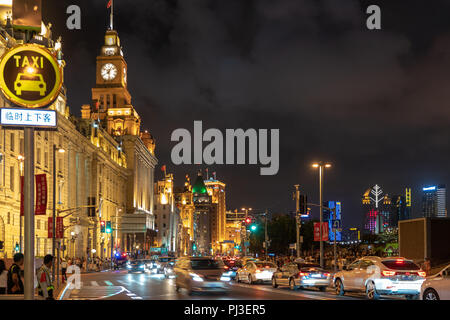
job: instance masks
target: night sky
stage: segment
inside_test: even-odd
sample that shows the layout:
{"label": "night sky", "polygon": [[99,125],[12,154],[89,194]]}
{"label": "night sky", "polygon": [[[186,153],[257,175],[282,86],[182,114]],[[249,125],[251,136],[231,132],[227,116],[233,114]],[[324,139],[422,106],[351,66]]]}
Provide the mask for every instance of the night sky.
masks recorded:
{"label": "night sky", "polygon": [[[217,171],[217,177],[227,183],[227,208],[232,209],[248,206],[262,210],[267,208],[274,212],[285,212],[295,209],[292,194],[294,184],[299,184],[311,202],[318,203],[318,172],[310,166],[316,160],[330,161],[334,166],[325,172],[325,200],[342,200],[344,227],[359,226],[362,221],[361,196],[368,187],[378,184],[390,195],[403,193],[406,186],[413,188],[413,211],[415,218],[421,214],[421,188],[428,184],[450,184],[449,165],[450,110],[448,106],[450,99],[450,1],[438,1],[271,0],[115,0],[115,28],[119,33],[128,67],[128,85],[133,98],[133,104],[143,120],[142,129],[149,129],[157,141],[156,153],[159,160],[156,177],[161,179],[160,165],[166,164],[169,172],[174,172],[177,184],[182,185],[186,172],[194,178],[199,167],[195,165],[176,166],[171,163],[170,152],[175,144],[169,140],[172,130],[186,127],[193,135],[193,120],[202,120],[204,129],[280,129],[280,170],[276,176],[259,176],[259,166],[210,166],[209,172]],[[44,0],[44,21],[52,21],[54,40],[61,34],[67,67],[64,74],[72,113],[79,115],[81,104],[90,103],[91,89],[95,84],[95,58],[99,54],[110,13],[106,8],[107,0],[84,1]],[[382,9],[382,31],[369,31],[366,27],[366,9],[369,4],[379,4]],[[66,30],[66,7],[76,3],[82,8],[82,31]],[[318,210],[313,208],[313,217],[318,217]]]}

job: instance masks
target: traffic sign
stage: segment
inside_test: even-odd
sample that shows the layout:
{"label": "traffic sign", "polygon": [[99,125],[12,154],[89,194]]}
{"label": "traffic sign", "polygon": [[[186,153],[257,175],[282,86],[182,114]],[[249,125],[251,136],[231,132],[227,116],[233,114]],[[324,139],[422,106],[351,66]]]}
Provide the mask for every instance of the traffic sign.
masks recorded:
{"label": "traffic sign", "polygon": [[46,48],[42,46],[34,44],[23,44],[15,47],[6,52],[0,59],[0,88],[6,99],[19,106],[31,108],[37,108],[49,105],[56,99],[60,92],[63,82],[61,69],[57,58]]}
{"label": "traffic sign", "polygon": [[2,126],[25,127],[52,128],[57,128],[57,115],[55,110],[50,110],[15,108],[2,108],[0,115],[0,123]]}
{"label": "traffic sign", "polygon": [[341,227],[341,220],[332,220],[332,222],[333,230],[338,229],[342,228]]}

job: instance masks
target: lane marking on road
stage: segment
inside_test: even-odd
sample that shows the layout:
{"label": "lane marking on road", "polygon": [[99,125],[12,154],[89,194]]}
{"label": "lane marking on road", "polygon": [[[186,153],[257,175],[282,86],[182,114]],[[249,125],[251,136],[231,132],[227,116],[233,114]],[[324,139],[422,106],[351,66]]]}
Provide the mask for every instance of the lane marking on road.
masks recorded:
{"label": "lane marking on road", "polygon": [[125,281],[121,280],[117,280],[118,282],[124,285],[128,285],[129,284]]}
{"label": "lane marking on road", "polygon": [[95,281],[91,281],[91,285],[94,286],[99,286],[99,284]]}
{"label": "lane marking on road", "polygon": [[137,300],[143,300],[143,298],[141,297],[131,297],[132,299]]}
{"label": "lane marking on road", "polygon": [[245,288],[251,288],[257,290],[269,292],[274,293],[283,294],[300,297],[304,297],[317,300],[337,300],[337,298],[325,297],[324,297],[313,295],[306,294],[302,292],[303,293],[296,293],[288,291],[275,290],[270,288],[261,287],[242,284],[233,284],[233,286],[235,286]]}
{"label": "lane marking on road", "polygon": [[113,286],[113,283],[109,281],[103,281],[109,286]]}

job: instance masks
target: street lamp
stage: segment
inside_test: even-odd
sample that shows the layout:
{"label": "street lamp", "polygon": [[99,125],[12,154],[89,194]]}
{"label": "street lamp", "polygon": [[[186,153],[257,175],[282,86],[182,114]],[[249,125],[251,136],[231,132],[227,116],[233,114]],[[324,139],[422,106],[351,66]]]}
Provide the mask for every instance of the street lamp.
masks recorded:
{"label": "street lamp", "polygon": [[320,264],[323,269],[323,260],[324,250],[322,238],[322,234],[323,214],[323,182],[324,168],[330,168],[331,164],[330,163],[318,162],[319,163],[315,163],[311,166],[314,168],[319,168],[319,191],[320,197],[319,201],[320,209],[320,228],[319,226],[320,232]]}
{"label": "street lamp", "polygon": [[[55,235],[56,229],[56,184],[56,154],[57,152],[61,154],[62,154],[66,151],[64,149],[53,144],[53,194],[52,223],[52,254],[53,258],[52,273],[52,277],[53,281],[55,281],[56,275],[55,262],[56,240],[56,233]],[[58,258],[58,270],[59,268],[59,256]]]}

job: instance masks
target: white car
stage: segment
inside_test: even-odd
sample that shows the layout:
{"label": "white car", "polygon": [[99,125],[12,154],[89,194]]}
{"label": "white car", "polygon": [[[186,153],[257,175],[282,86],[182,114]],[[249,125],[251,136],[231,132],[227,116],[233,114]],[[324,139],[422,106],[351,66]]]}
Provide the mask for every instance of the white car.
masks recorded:
{"label": "white car", "polygon": [[411,260],[399,257],[382,258],[374,256],[369,256],[358,259],[334,275],[333,281],[337,295],[343,295],[348,291],[365,292],[367,299],[378,299],[380,295],[403,295],[409,300],[415,299],[419,298],[420,290],[421,286],[425,279],[426,273]]}
{"label": "white car", "polygon": [[270,262],[260,261],[248,261],[244,266],[237,271],[236,278],[237,282],[241,282],[244,281],[251,284],[258,282],[271,282],[272,280],[273,273],[277,271],[277,267],[274,263]]}
{"label": "white car", "polygon": [[421,287],[421,291],[420,296],[422,300],[450,300],[450,265],[449,265],[437,274],[433,276],[426,278]]}

